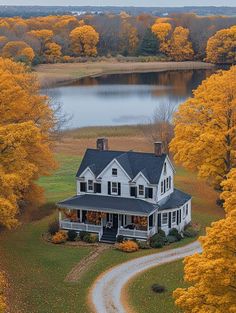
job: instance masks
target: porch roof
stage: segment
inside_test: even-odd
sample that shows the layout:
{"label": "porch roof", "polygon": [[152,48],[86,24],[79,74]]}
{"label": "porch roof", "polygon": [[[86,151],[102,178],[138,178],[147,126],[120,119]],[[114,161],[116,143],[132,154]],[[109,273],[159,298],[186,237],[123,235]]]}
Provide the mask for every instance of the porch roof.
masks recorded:
{"label": "porch roof", "polygon": [[107,196],[88,194],[83,195],[75,196],[60,202],[57,205],[62,208],[83,209],[94,211],[103,212],[118,213],[134,215],[148,216],[158,208],[153,204],[148,202],[140,199],[136,199],[120,197]]}
{"label": "porch roof", "polygon": [[160,204],[159,205],[159,211],[162,211],[172,209],[179,208],[192,198],[190,195],[177,189],[174,189],[174,192],[169,195],[171,196],[168,196],[165,202]]}

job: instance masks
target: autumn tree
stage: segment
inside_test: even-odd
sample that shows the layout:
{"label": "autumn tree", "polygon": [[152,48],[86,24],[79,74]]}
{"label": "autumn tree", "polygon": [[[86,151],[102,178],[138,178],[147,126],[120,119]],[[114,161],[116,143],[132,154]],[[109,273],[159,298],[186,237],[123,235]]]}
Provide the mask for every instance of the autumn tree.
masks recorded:
{"label": "autumn tree", "polygon": [[192,285],[188,288],[179,288],[175,290],[174,295],[176,305],[180,307],[184,313],[215,313],[236,312],[236,223],[236,210],[232,210],[230,214],[228,214],[226,218],[212,224],[212,225],[209,229],[208,227],[206,236],[199,239],[202,246],[203,252],[189,257],[185,258],[184,263],[185,281]]}
{"label": "autumn tree", "polygon": [[140,55],[156,55],[159,49],[159,43],[156,37],[153,33],[149,27],[146,31],[142,40],[138,51]]}
{"label": "autumn tree", "polygon": [[3,288],[5,287],[6,283],[5,279],[2,273],[0,271],[0,313],[4,313],[4,312],[6,308],[5,297],[3,295]]}
{"label": "autumn tree", "polygon": [[35,55],[33,50],[28,44],[23,41],[10,41],[4,46],[2,51],[2,55],[7,58],[12,58],[16,60],[20,60],[21,58],[25,58],[26,63],[31,63]]}
{"label": "autumn tree", "polygon": [[176,27],[169,41],[168,46],[168,55],[175,61],[181,61],[192,60],[194,55],[194,50],[193,52],[192,44],[189,40],[189,30],[180,26]]}
{"label": "autumn tree", "polygon": [[224,208],[227,214],[230,214],[231,211],[236,210],[236,168],[232,168],[228,175],[227,174],[227,179],[224,180],[221,184],[223,191],[220,196],[221,198],[224,202]]}
{"label": "autumn tree", "polygon": [[159,23],[158,20],[152,27],[152,31],[156,36],[158,39],[160,43],[160,51],[166,54],[168,54],[169,50],[169,36],[172,30],[172,27],[170,23],[162,23],[164,22]]}
{"label": "autumn tree", "polygon": [[42,189],[36,185],[36,182],[41,175],[48,175],[55,166],[53,155],[51,151],[53,140],[52,136],[57,122],[52,109],[49,106],[49,99],[41,95],[38,82],[33,74],[29,73],[26,67],[21,63],[15,63],[8,59],[0,58],[0,87],[2,91],[0,95],[0,100],[1,104],[0,109],[0,224],[10,228],[14,227],[17,223],[16,217],[19,212],[20,207],[33,199],[39,203],[42,196]]}
{"label": "autumn tree", "polygon": [[47,43],[45,46],[45,54],[49,63],[54,63],[60,60],[60,58],[62,54],[61,50],[61,46],[58,44],[54,42],[50,42],[52,43]]}
{"label": "autumn tree", "polygon": [[46,45],[48,43],[52,40],[53,35],[53,31],[48,29],[43,29],[39,30],[33,30],[27,33],[31,36],[37,39],[40,45],[39,54],[40,56],[44,54]]}
{"label": "autumn tree", "polygon": [[93,27],[89,25],[83,25],[72,30],[70,34],[71,46],[72,51],[75,55],[90,56],[95,56],[97,53],[97,49],[96,47],[99,41],[99,35]]}
{"label": "autumn tree", "polygon": [[232,26],[232,27],[228,29],[224,29],[220,30],[208,40],[207,45],[206,51],[207,57],[206,56],[207,61],[214,63],[226,63],[235,64],[236,62],[236,26]]}
{"label": "autumn tree", "polygon": [[199,176],[206,179],[213,184],[214,188],[220,188],[221,182],[225,179],[231,168],[236,167],[236,134],[235,130],[236,124],[236,97],[235,93],[236,87],[236,66],[227,71],[221,71],[212,75],[199,86],[194,92],[194,96],[180,106],[174,118],[174,138],[169,146],[174,155],[174,160],[178,163],[183,165],[188,169],[197,171]]}

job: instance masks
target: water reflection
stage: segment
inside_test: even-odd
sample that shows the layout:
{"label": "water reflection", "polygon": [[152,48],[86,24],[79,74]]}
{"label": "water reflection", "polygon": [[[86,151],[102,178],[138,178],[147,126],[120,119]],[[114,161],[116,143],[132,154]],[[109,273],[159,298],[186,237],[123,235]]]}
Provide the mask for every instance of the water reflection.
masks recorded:
{"label": "water reflection", "polygon": [[214,72],[211,70],[188,70],[184,71],[172,71],[156,73],[146,73],[124,74],[106,75],[99,77],[85,78],[68,86],[62,86],[51,90],[50,92],[57,91],[59,99],[63,105],[65,112],[73,115],[70,125],[70,127],[77,127],[97,125],[110,125],[133,124],[145,122],[150,117],[157,106],[162,104],[168,102],[178,105],[183,102],[192,95],[192,91],[197,88],[202,81]]}

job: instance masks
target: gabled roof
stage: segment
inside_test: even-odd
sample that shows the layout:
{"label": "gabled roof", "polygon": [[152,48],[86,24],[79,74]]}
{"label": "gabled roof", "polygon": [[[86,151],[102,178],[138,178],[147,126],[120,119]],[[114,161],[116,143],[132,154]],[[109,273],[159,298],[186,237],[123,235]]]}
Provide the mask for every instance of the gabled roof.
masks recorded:
{"label": "gabled roof", "polygon": [[125,213],[129,212],[131,214],[138,214],[144,216],[148,216],[156,210],[158,206],[143,200],[139,199],[128,198],[120,197],[115,197],[99,195],[87,194],[75,196],[69,199],[62,201],[57,204],[60,207],[64,208],[81,209],[81,208],[90,211],[104,212],[115,213]]}
{"label": "gabled roof", "polygon": [[161,156],[157,156],[153,153],[147,153],[128,151],[129,152],[119,151],[103,150],[91,149],[87,149],[79,169],[76,176],[79,177],[84,171],[88,166],[97,178],[99,175],[112,160],[116,159],[130,177],[134,179],[140,171],[148,179],[151,184],[158,184],[162,171],[165,160],[167,156],[166,154],[162,154]]}

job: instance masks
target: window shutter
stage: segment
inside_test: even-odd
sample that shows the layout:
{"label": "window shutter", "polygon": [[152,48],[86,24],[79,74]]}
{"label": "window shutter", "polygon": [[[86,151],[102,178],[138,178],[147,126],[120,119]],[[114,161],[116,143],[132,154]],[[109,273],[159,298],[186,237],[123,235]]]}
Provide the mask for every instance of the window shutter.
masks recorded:
{"label": "window shutter", "polygon": [[172,224],[171,216],[171,212],[169,212],[169,216],[168,227],[171,228]]}
{"label": "window shutter", "polygon": [[158,216],[158,228],[161,228],[161,213],[159,213]]}
{"label": "window shutter", "polygon": [[177,210],[177,225],[179,225],[179,210]]}
{"label": "window shutter", "polygon": [[180,208],[179,213],[179,221],[181,224],[182,218],[182,213]]}
{"label": "window shutter", "polygon": [[118,183],[118,194],[120,197],[121,193],[121,183]]}
{"label": "window shutter", "polygon": [[86,192],[87,190],[87,183],[83,182],[81,182],[80,185],[80,191],[82,192]]}
{"label": "window shutter", "polygon": [[153,197],[153,188],[149,188],[149,198],[152,199]]}
{"label": "window shutter", "polygon": [[108,194],[111,195],[111,182],[108,182]]}

